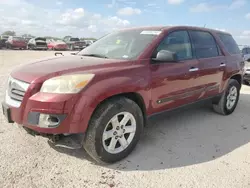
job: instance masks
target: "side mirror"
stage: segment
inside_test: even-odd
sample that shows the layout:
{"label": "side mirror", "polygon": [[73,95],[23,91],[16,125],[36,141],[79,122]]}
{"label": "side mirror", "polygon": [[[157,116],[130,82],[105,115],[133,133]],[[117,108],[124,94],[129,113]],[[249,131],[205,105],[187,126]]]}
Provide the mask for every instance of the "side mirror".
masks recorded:
{"label": "side mirror", "polygon": [[59,55],[64,56],[63,53],[59,52],[55,52],[54,56],[55,54],[55,56]]}
{"label": "side mirror", "polygon": [[175,52],[171,52],[166,50],[161,50],[157,53],[156,58],[152,58],[153,61],[160,62],[176,62],[177,60],[177,56]]}

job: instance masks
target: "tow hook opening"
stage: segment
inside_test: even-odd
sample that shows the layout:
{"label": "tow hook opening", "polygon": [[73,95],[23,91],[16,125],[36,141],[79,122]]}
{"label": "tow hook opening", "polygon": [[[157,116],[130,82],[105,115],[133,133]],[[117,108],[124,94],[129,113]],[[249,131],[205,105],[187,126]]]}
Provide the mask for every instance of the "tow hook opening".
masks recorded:
{"label": "tow hook opening", "polygon": [[60,139],[61,139],[63,135],[61,134],[52,134],[40,133],[26,127],[23,127],[25,131],[29,134],[33,136],[40,136],[48,138],[48,139],[54,143],[60,141]]}

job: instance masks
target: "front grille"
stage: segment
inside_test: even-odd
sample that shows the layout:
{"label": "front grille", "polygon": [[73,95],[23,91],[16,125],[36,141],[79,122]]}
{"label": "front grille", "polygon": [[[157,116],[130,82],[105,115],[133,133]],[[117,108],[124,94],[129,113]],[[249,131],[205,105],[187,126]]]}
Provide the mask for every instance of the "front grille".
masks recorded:
{"label": "front grille", "polygon": [[22,101],[25,94],[25,91],[17,89],[12,89],[10,92],[10,97],[13,99],[21,102]]}
{"label": "front grille", "polygon": [[42,42],[36,42],[36,46],[41,46],[42,47],[47,46],[47,44]]}
{"label": "front grille", "polygon": [[8,81],[8,86],[7,91],[8,97],[10,100],[14,100],[15,102],[19,102],[21,103],[27,90],[29,86],[29,84],[25,82],[19,80],[13,79],[15,78],[10,77]]}

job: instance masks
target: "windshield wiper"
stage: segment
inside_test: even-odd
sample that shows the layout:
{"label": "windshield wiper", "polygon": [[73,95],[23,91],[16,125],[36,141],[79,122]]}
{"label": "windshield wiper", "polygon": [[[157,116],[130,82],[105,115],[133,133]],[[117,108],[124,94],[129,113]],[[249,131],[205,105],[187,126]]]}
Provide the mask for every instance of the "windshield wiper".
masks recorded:
{"label": "windshield wiper", "polygon": [[82,56],[96,57],[101,58],[109,58],[107,56],[99,54],[82,54]]}

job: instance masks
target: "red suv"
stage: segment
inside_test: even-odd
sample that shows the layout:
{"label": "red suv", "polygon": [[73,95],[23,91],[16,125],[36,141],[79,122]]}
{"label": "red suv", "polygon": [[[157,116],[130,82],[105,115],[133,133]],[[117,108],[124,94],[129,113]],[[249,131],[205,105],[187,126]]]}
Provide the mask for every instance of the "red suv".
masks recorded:
{"label": "red suv", "polygon": [[24,38],[15,36],[9,36],[8,40],[6,42],[6,48],[12,49],[16,48],[17,49],[26,49],[27,44],[26,43]]}
{"label": "red suv", "polygon": [[223,115],[230,115],[235,109],[239,98],[242,81],[242,74],[244,67],[242,56],[236,43],[231,35],[220,31],[203,28],[178,26],[179,27],[148,27],[128,29],[108,34],[83,50],[73,55],[50,58],[19,67],[10,74],[5,100],[3,104],[3,111],[9,123],[17,122],[27,128],[36,132],[56,135],[63,134],[86,133],[83,142],[83,147],[98,162],[112,163],[125,158],[136,146],[148,117],[158,113],[210,98],[215,111]]}

